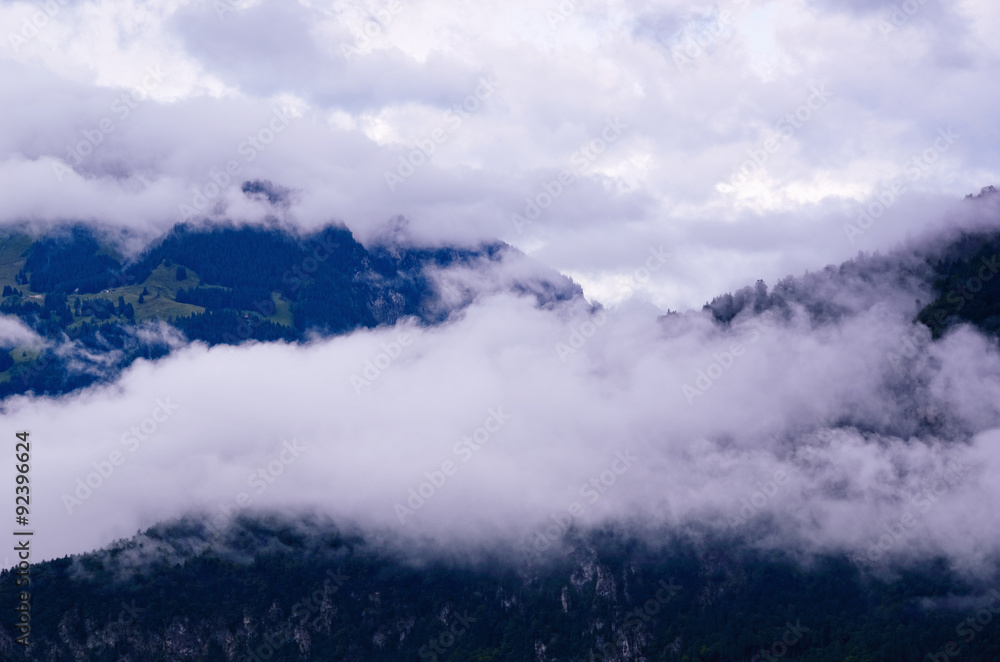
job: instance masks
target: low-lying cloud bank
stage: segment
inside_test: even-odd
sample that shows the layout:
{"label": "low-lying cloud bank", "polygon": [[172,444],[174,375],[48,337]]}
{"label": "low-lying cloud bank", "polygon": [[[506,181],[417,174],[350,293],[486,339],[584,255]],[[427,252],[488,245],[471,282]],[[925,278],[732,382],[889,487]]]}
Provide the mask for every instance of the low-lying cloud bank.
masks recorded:
{"label": "low-lying cloud bank", "polygon": [[[896,0],[869,2],[726,0],[721,2],[513,1],[460,6],[444,0],[341,0],[335,2],[148,0],[140,4],[114,0],[10,0],[0,5],[0,84],[8,98],[0,138],[0,226],[48,228],[73,220],[105,223],[140,244],[193,217],[256,222],[271,214],[307,232],[338,216],[366,243],[398,214],[411,218],[413,236],[424,244],[473,244],[499,236],[574,277],[599,298],[649,245],[683,246],[682,256],[650,282],[645,295],[660,307],[692,306],[752,273],[769,279],[886,246],[939,219],[953,198],[1000,179],[995,123],[1000,97],[995,85],[997,12],[986,0],[946,3],[908,2],[904,21]],[[296,193],[290,196],[244,195],[242,183],[265,179]]]}
{"label": "low-lying cloud bank", "polygon": [[[945,554],[962,567],[974,568],[995,553],[1000,535],[1000,485],[993,478],[1000,470],[1000,354],[995,343],[966,326],[933,343],[927,330],[912,324],[917,299],[931,300],[917,261],[901,253],[811,275],[793,282],[800,294],[755,316],[750,307],[723,328],[702,312],[658,318],[641,305],[594,311],[582,300],[539,310],[534,297],[490,292],[445,324],[429,328],[410,323],[297,345],[189,346],[158,362],[139,361],[114,384],[60,399],[16,398],[7,402],[6,428],[31,430],[33,515],[38,559],[87,551],[157,522],[192,512],[207,512],[218,527],[251,510],[314,511],[404,544],[417,541],[440,549],[513,543],[525,550],[558,542],[564,528],[636,522],[636,530],[710,528],[757,544],[849,553],[874,565],[899,557]],[[471,283],[468,274],[452,274],[452,282]]]}

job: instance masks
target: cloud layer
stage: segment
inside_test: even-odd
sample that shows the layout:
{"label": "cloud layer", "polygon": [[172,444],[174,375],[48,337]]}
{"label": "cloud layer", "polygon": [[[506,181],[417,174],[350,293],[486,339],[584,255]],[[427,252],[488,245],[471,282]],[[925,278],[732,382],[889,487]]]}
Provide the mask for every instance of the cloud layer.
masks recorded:
{"label": "cloud layer", "polygon": [[[918,4],[907,14],[894,3],[734,0],[709,8],[686,1],[569,0],[549,3],[509,2],[460,7],[434,0],[295,2],[249,0],[203,3],[184,0],[62,0],[46,5],[15,1],[0,7],[0,79],[11,100],[0,135],[0,187],[5,203],[0,220],[37,225],[79,218],[128,228],[148,240],[190,213],[253,222],[272,212],[307,228],[342,219],[365,240],[398,214],[410,218],[416,240],[434,243],[504,238],[582,282],[591,296],[603,296],[649,245],[680,247],[674,266],[644,285],[644,296],[662,309],[699,305],[708,297],[757,276],[772,279],[890,245],[939,218],[949,200],[997,181],[995,85],[997,17],[985,0]],[[277,210],[240,194],[239,183],[255,178],[302,192],[291,206]],[[894,183],[901,189],[865,235],[850,237],[843,230]],[[511,217],[544,204],[530,226],[520,232]],[[624,128],[615,141],[600,141],[609,120]],[[956,136],[946,149],[934,148],[941,130]],[[565,171],[573,177],[557,194],[551,185]],[[386,175],[413,171],[391,188]],[[290,122],[271,127],[276,109]]]}
{"label": "cloud layer", "polygon": [[[375,531],[437,543],[531,541],[565,515],[581,526],[632,520],[649,528],[709,526],[768,546],[794,542],[808,548],[887,556],[940,553],[970,565],[995,550],[1000,528],[995,512],[1000,364],[995,344],[965,328],[936,343],[911,324],[917,299],[931,299],[910,251],[893,254],[893,269],[816,270],[864,251],[887,250],[924,233],[993,223],[995,202],[961,202],[961,195],[997,181],[997,14],[986,0],[918,4],[908,14],[892,3],[734,0],[710,9],[687,1],[576,0],[461,4],[433,0],[339,1],[56,0],[48,3],[9,2],[0,7],[0,83],[9,99],[0,133],[0,223],[41,231],[72,219],[109,227],[131,251],[187,217],[255,223],[271,217],[308,230],[342,219],[366,242],[388,234],[403,215],[411,241],[424,245],[504,239],[581,283],[590,299],[618,305],[594,313],[583,301],[544,310],[505,290],[531,266],[436,273],[443,301],[477,300],[461,317],[434,329],[409,324],[296,346],[188,347],[157,363],[139,362],[113,385],[58,399],[14,398],[4,421],[32,433],[39,552],[48,557],[90,549],[158,521],[193,511],[313,509]],[[657,318],[667,308],[686,310],[738,285],[808,271],[800,285],[823,314],[795,298],[788,312],[739,317],[724,331],[700,313]],[[25,329],[5,320],[0,336],[25,343]],[[243,194],[243,181],[266,182],[271,195]]]}
{"label": "cloud layer", "polygon": [[[8,428],[30,429],[34,445],[33,475],[38,552],[47,557],[88,550],[164,519],[206,511],[221,528],[238,513],[315,511],[404,545],[419,542],[441,550],[467,545],[533,544],[561,538],[560,527],[627,523],[635,533],[660,529],[718,532],[761,545],[867,555],[873,566],[903,557],[945,554],[960,566],[974,567],[992,554],[1000,534],[994,473],[1000,469],[1000,356],[995,343],[964,327],[933,343],[926,328],[912,325],[916,299],[930,300],[918,253],[903,251],[788,281],[773,289],[788,303],[754,316],[751,305],[725,328],[701,312],[659,318],[637,302],[595,312],[581,300],[539,310],[533,297],[503,293],[490,283],[458,319],[427,329],[408,323],[300,345],[190,346],[154,363],[139,361],[114,384],[59,399],[14,398],[7,407]],[[453,286],[467,275],[442,273],[437,282]]]}

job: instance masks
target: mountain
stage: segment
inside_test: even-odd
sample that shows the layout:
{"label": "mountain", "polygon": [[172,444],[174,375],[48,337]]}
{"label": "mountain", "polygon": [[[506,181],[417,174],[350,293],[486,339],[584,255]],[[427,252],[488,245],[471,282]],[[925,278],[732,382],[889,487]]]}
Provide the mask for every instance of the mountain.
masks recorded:
{"label": "mountain", "polygon": [[[905,556],[874,564],[829,548],[807,549],[782,532],[778,514],[764,513],[727,530],[702,524],[650,529],[627,522],[591,528],[556,522],[558,545],[423,546],[378,529],[356,529],[323,516],[286,512],[245,514],[220,529],[195,514],[165,522],[99,550],[32,566],[32,660],[447,660],[759,662],[778,659],[849,662],[1000,659],[1000,581],[995,548],[982,550],[975,574],[942,554]],[[4,313],[18,316],[48,346],[11,350],[4,393],[63,393],[113,378],[136,359],[155,360],[191,342],[219,343],[264,342],[300,343],[415,317],[425,326],[446,324],[485,292],[524,295],[545,314],[581,304],[581,291],[568,279],[525,264],[527,259],[502,243],[464,249],[362,246],[342,227],[299,237],[275,228],[177,228],[128,259],[82,225],[47,237],[10,236],[0,250]],[[910,245],[888,254],[867,255],[768,286],[762,282],[714,298],[700,311],[666,314],[657,323],[665,338],[695,322],[721,335],[761,319],[802,329],[807,338],[851,331],[850,320],[897,312],[911,328],[884,360],[893,370],[870,372],[882,396],[871,410],[847,401],[832,418],[802,423],[807,433],[849,430],[876,445],[962,444],[994,423],[947,411],[922,369],[943,359],[932,351],[921,365],[906,363],[916,343],[944,346],[974,328],[993,351],[998,343],[1000,232],[964,231],[942,241]],[[0,611],[0,653],[24,660],[12,643],[16,612]],[[17,572],[0,572],[0,604],[18,603]],[[849,486],[817,471],[826,483],[815,487],[839,498]]]}
{"label": "mountain", "polygon": [[[87,226],[77,225],[37,238],[17,233],[0,240],[0,313],[18,317],[45,341],[44,346],[5,347],[0,356],[0,398],[27,392],[50,395],[66,393],[102,381],[112,380],[138,358],[156,360],[186,342],[201,341],[210,345],[262,341],[304,342],[312,333],[327,336],[394,323],[404,317],[416,317],[424,324],[439,324],[472,300],[472,292],[459,301],[442,302],[433,280],[434,272],[460,266],[482,265],[526,258],[511,247],[497,242],[473,248],[428,248],[375,245],[368,249],[356,241],[348,228],[331,226],[301,237],[280,229],[260,227],[215,227],[204,230],[181,224],[137,255],[126,259]],[[511,289],[536,295],[540,306],[583,296],[580,288],[561,275],[536,268],[536,275],[509,282]]]}
{"label": "mountain", "polygon": [[[840,557],[820,557],[805,567],[790,554],[753,552],[722,540],[664,537],[656,547],[609,529],[585,535],[570,531],[573,552],[518,558],[487,553],[477,560],[405,557],[317,518],[241,518],[225,531],[215,533],[197,521],[186,520],[160,525],[101,551],[48,562],[32,568],[32,600],[36,603],[31,654],[33,660],[422,660],[535,662],[652,660],[757,662],[783,658],[817,662],[920,661],[954,641],[964,660],[1000,660],[1000,635],[975,621],[975,613],[1000,613],[1000,593],[972,583],[934,561],[900,569],[887,578],[869,575]],[[13,571],[0,573],[0,603],[16,604]],[[14,613],[8,609],[0,617],[4,630],[10,633]]]}
{"label": "mountain", "polygon": [[[277,228],[247,227],[196,228],[182,223],[136,256],[125,258],[87,226],[71,226],[38,238],[16,233],[0,239],[0,313],[17,317],[46,341],[45,346],[13,346],[0,353],[0,398],[23,393],[57,395],[113,379],[138,358],[156,360],[186,342],[201,341],[212,345],[262,341],[302,342],[312,333],[330,336],[416,317],[424,324],[439,324],[475,299],[471,290],[455,301],[443,302],[433,274],[462,266],[484,272],[483,265],[524,258],[516,249],[498,242],[474,248],[428,248],[375,245],[367,249],[344,227],[329,227],[301,237]],[[1000,234],[964,233],[945,246],[910,254],[868,255],[816,273],[782,279],[770,292],[763,282],[714,298],[704,309],[723,325],[745,311],[759,314],[776,308],[787,314],[791,304],[803,307],[818,324],[856,310],[857,303],[838,300],[834,293],[850,280],[868,307],[883,299],[886,286],[931,287],[935,297],[914,315],[938,337],[959,323],[969,323],[992,335],[1000,334],[1000,279],[980,279],[977,273],[994,274],[1000,249]],[[582,298],[580,287],[561,275],[538,268],[534,274],[505,282],[502,287],[515,293],[532,294],[541,306]]]}
{"label": "mountain", "polygon": [[[715,298],[704,306],[718,322],[727,323],[744,311],[757,315],[769,310],[777,310],[787,317],[791,305],[801,306],[817,324],[840,319],[843,315],[856,313],[862,308],[885,302],[887,289],[918,291],[922,288],[931,289],[934,299],[924,305],[919,305],[914,319],[930,329],[934,338],[939,338],[958,324],[967,323],[990,335],[1000,335],[1000,277],[1000,233],[979,231],[959,233],[944,245],[936,244],[909,252],[901,250],[887,255],[862,255],[838,266],[829,266],[820,272],[781,279],[770,292],[763,281]],[[841,300],[835,295],[846,291],[854,292],[851,302]]]}

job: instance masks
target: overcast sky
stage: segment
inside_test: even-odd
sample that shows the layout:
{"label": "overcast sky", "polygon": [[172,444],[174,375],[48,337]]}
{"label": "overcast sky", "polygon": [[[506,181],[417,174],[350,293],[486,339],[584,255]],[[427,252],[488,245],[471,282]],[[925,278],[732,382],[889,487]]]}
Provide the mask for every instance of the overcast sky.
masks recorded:
{"label": "overcast sky", "polygon": [[[620,275],[632,271],[651,247],[667,246],[676,256],[640,293],[662,309],[698,306],[716,293],[762,278],[769,281],[894,244],[918,227],[939,220],[950,201],[997,181],[997,32],[1000,16],[987,0],[910,2],[908,14],[888,0],[856,1],[600,2],[589,0],[457,3],[428,0],[371,1],[165,0],[148,2],[57,0],[1,3],[0,89],[4,97],[0,144],[0,221],[46,223],[81,218],[133,228],[146,240],[192,213],[255,222],[271,211],[242,199],[233,183],[216,190],[210,175],[236,160],[236,180],[263,177],[296,190],[295,203],[279,214],[289,222],[311,227],[341,219],[364,240],[395,215],[409,218],[414,239],[427,243],[503,238],[581,282],[589,296],[611,302],[620,297]],[[844,224],[895,182],[899,199],[859,237],[845,234]]]}
{"label": "overcast sky", "polygon": [[[1,3],[0,222],[40,229],[75,219],[123,230],[132,250],[186,218],[256,223],[273,214],[292,227],[313,228],[340,220],[369,243],[402,216],[416,244],[468,244],[499,237],[582,284],[587,298],[613,305],[606,319],[593,318],[582,304],[542,312],[527,298],[489,292],[449,325],[424,330],[409,324],[296,346],[188,347],[156,363],[140,361],[116,384],[57,399],[18,397],[8,402],[7,421],[43,440],[35,455],[40,554],[47,557],[91,549],[168,517],[230,505],[245,491],[255,507],[318,510],[375,529],[440,540],[522,540],[579,501],[578,524],[636,519],[667,527],[709,522],[740,533],[742,500],[769,492],[752,514],[770,513],[781,536],[824,550],[862,551],[907,513],[920,517],[889,553],[946,553],[962,561],[979,560],[1000,536],[995,510],[1000,359],[993,344],[967,328],[937,344],[911,326],[914,300],[931,294],[913,283],[821,282],[823,292],[851,312],[838,322],[816,329],[800,310],[789,321],[767,317],[723,333],[697,315],[656,322],[659,310],[696,308],[715,295],[763,278],[769,283],[974,219],[996,218],[996,208],[962,203],[963,195],[999,182],[996,75],[1000,16],[991,2],[888,1],[532,2],[179,0]],[[288,205],[273,208],[242,196],[238,183],[262,177],[291,190]],[[449,461],[459,470],[421,506],[398,510]],[[481,287],[484,271],[438,273],[438,282]],[[945,421],[942,435],[912,439],[914,421]],[[920,349],[902,369],[887,360],[909,338]],[[580,488],[606,475],[616,485],[593,500]],[[0,334],[24,342],[33,334],[5,319]],[[922,511],[913,499],[941,486],[931,508]],[[485,443],[455,447],[482,427]],[[267,466],[274,474],[253,483],[252,474]],[[526,269],[513,261],[491,276]]]}

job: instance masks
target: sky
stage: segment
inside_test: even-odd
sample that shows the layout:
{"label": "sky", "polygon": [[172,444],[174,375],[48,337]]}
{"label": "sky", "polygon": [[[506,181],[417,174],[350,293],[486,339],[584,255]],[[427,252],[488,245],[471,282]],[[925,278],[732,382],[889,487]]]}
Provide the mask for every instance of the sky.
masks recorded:
{"label": "sky", "polygon": [[[5,102],[0,139],[0,222],[45,226],[76,219],[129,229],[133,250],[187,217],[257,222],[270,213],[303,228],[344,221],[364,242],[397,216],[405,216],[418,243],[468,243],[500,237],[581,283],[589,297],[616,304],[622,298],[620,282],[651,248],[666,247],[677,255],[639,294],[661,310],[697,307],[717,293],[763,278],[768,282],[868,251],[888,248],[928,225],[939,223],[956,199],[997,181],[995,85],[997,13],[987,1],[909,3],[735,0],[721,3],[663,2],[341,2],[227,0],[134,2],[56,0],[0,4],[0,80]],[[274,210],[240,196],[238,184],[263,177],[297,192],[289,208]],[[845,230],[880,194],[889,206],[861,235]]]}
{"label": "sky", "polygon": [[[676,527],[709,521],[770,546],[793,539],[814,550],[862,552],[909,513],[915,522],[881,554],[945,553],[968,566],[982,560],[999,535],[993,465],[1000,464],[1000,356],[991,342],[966,328],[936,344],[912,328],[913,301],[931,294],[914,283],[819,280],[810,285],[850,310],[840,321],[815,328],[806,315],[742,321],[723,333],[698,314],[657,321],[661,311],[696,309],[716,295],[763,279],[769,284],[865,253],[888,253],[962,223],[995,224],[989,200],[971,211],[963,196],[998,182],[996,72],[1000,16],[989,2],[674,2],[336,2],[243,0],[1,3],[0,223],[40,231],[76,219],[111,230],[133,252],[180,221],[260,223],[269,217],[303,230],[341,221],[368,243],[405,220],[409,241],[422,245],[470,245],[499,238],[579,283],[588,299],[608,306],[602,319],[580,302],[553,311],[485,286],[477,270],[438,274],[438,283],[482,288],[483,294],[459,319],[436,329],[402,324],[302,345],[189,346],[156,363],[139,361],[116,383],[62,398],[14,397],[4,418],[48,441],[37,450],[40,525],[55,533],[38,541],[45,557],[85,551],[187,511],[232,512],[242,493],[253,508],[312,509],[392,535],[435,541],[531,540],[555,518],[587,524],[631,520]],[[290,190],[286,205],[242,196],[239,184],[264,178]],[[886,358],[908,338],[920,349],[901,371]],[[774,529],[745,527],[744,498]],[[947,420],[936,436],[913,429],[916,420]],[[31,332],[5,319],[0,334],[25,341]]]}

